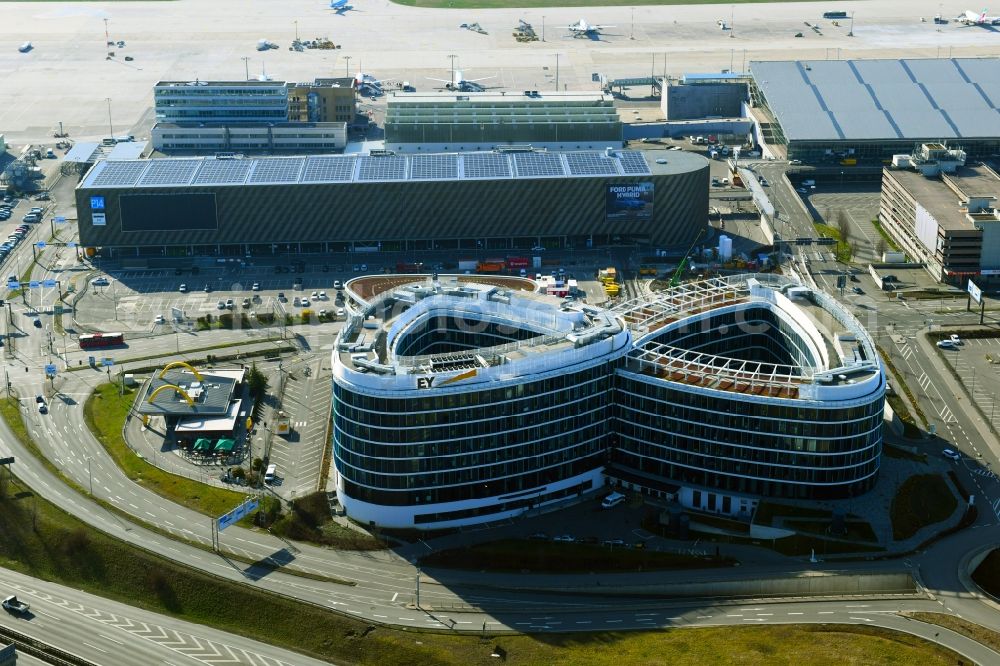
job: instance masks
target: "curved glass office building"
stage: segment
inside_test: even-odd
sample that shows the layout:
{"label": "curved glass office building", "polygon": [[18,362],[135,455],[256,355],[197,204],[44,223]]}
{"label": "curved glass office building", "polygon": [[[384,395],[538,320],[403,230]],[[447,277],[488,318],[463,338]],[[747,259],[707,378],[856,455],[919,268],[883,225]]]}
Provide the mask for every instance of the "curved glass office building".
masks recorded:
{"label": "curved glass office building", "polygon": [[352,518],[382,527],[430,529],[497,520],[555,502],[567,501],[612,482],[700,509],[730,514],[749,510],[758,497],[829,498],[858,495],[873,486],[880,456],[884,374],[870,339],[859,323],[829,297],[781,277],[739,276],[689,284],[605,310],[504,286],[414,277],[411,284],[400,286],[399,279],[367,301],[355,296],[356,307],[334,350],[334,450],[340,500]]}

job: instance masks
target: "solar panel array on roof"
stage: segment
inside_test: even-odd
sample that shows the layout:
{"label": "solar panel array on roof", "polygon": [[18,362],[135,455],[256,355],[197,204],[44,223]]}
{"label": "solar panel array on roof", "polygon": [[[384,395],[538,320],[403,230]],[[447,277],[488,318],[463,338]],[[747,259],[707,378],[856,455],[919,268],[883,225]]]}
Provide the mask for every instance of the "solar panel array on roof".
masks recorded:
{"label": "solar panel array on roof", "polygon": [[508,178],[512,176],[508,159],[506,155],[497,153],[472,153],[462,155],[464,178]]}
{"label": "solar panel array on roof", "polygon": [[753,62],[750,67],[755,81],[788,140],[925,140],[1000,137],[1000,60],[993,58],[968,58],[964,59],[927,59],[785,62]]}
{"label": "solar panel array on roof", "polygon": [[410,158],[410,179],[446,180],[457,179],[459,172],[457,155],[418,155]]}
{"label": "solar panel array on roof", "polygon": [[565,175],[565,169],[559,154],[547,153],[537,153],[526,152],[522,153],[513,153],[515,169],[519,177],[556,177]]}
{"label": "solar panel array on roof", "polygon": [[184,185],[189,184],[202,161],[197,159],[175,160],[149,160],[150,166],[142,175],[137,184],[143,186],[175,185],[179,184]]}
{"label": "solar panel array on roof", "polygon": [[192,182],[194,184],[235,184],[245,182],[253,163],[249,160],[224,160],[215,159],[204,161]]}
{"label": "solar panel array on roof", "polygon": [[618,155],[623,173],[631,175],[636,174],[642,175],[651,173],[650,169],[643,153],[639,152],[628,152],[624,151],[618,153]]}
{"label": "solar panel array on roof", "polygon": [[573,152],[565,155],[567,165],[572,175],[618,175],[618,170],[615,161],[604,154],[600,152]]}
{"label": "solar panel array on roof", "polygon": [[292,183],[298,181],[305,162],[305,158],[265,158],[256,160],[256,164],[249,178],[249,183]]}
{"label": "solar panel array on roof", "polygon": [[127,162],[120,161],[110,162],[100,162],[101,167],[90,182],[90,186],[99,187],[105,186],[118,187],[133,186],[141,174],[149,165],[150,161],[142,160],[143,161]]}
{"label": "solar panel array on roof", "polygon": [[351,157],[314,156],[307,159],[305,170],[302,176],[302,182],[343,182],[351,180],[355,164],[355,158]]}
{"label": "solar panel array on roof", "polygon": [[372,157],[368,156],[357,159],[359,165],[357,177],[358,181],[381,181],[402,180],[406,179],[406,158],[398,156],[382,156]]}
{"label": "solar panel array on roof", "polygon": [[598,151],[571,152],[492,152],[457,154],[361,156],[312,156],[308,157],[235,159],[199,158],[122,161],[100,161],[84,178],[81,187],[113,187],[272,184],[418,180],[491,179],[587,176],[643,175],[651,173],[645,158],[641,152],[617,151],[612,158]]}

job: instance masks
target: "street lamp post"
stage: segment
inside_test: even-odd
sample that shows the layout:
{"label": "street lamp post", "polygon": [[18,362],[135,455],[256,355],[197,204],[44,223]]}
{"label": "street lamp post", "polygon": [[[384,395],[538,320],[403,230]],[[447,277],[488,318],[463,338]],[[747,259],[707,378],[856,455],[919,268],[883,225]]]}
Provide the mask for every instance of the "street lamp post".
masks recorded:
{"label": "street lamp post", "polygon": [[250,58],[251,57],[246,56],[240,57],[242,58],[240,59],[244,61],[245,67],[245,78],[248,82],[249,80],[249,72],[248,65]]}
{"label": "street lamp post", "polygon": [[350,69],[349,65],[351,58],[351,56],[345,56],[345,76],[348,77],[350,76]]}
{"label": "street lamp post", "polygon": [[112,121],[111,102],[111,98],[107,96],[106,100],[108,108],[109,128],[109,138],[114,138],[114,135]]}

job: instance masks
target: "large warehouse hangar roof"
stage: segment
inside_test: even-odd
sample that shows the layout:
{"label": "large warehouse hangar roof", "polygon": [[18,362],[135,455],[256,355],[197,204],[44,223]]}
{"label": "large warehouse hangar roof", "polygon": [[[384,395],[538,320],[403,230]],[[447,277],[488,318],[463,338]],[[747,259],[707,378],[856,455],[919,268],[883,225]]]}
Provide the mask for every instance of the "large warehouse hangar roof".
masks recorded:
{"label": "large warehouse hangar roof", "polygon": [[788,141],[907,139],[939,138],[972,139],[1000,137],[1000,60],[991,58],[937,59],[751,62],[751,74]]}
{"label": "large warehouse hangar roof", "polygon": [[[302,184],[364,182],[423,181],[565,177],[648,175],[652,172],[644,154],[638,151],[614,151],[610,155],[603,151],[535,152],[491,152],[421,155],[275,157],[244,159],[190,158],[98,162],[84,178],[80,188],[135,188],[203,186]],[[668,165],[673,164],[683,170],[690,168],[684,159],[672,153]],[[656,173],[671,172],[670,166],[663,168],[657,163]]]}

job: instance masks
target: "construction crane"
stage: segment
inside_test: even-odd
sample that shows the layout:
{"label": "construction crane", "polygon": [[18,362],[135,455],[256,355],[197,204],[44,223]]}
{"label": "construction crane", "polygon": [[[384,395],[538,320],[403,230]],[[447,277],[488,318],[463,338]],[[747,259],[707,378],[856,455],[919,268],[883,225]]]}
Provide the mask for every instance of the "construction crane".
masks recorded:
{"label": "construction crane", "polygon": [[669,286],[671,288],[675,287],[679,284],[681,275],[682,275],[688,262],[688,259],[695,246],[707,230],[703,228],[696,237],[689,248],[689,249],[681,260],[677,268],[670,279]]}

